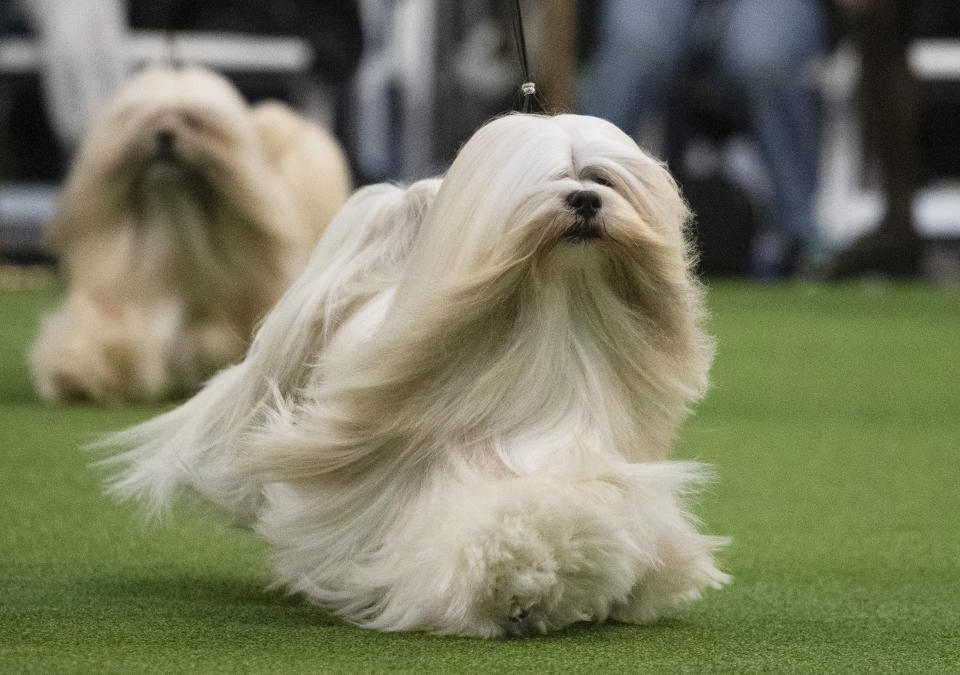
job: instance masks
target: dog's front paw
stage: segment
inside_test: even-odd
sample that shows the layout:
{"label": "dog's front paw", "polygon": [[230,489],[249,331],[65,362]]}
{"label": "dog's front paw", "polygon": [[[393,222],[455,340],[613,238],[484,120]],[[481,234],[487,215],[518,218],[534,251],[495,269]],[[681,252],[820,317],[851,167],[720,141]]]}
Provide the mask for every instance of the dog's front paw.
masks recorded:
{"label": "dog's front paw", "polygon": [[660,565],[646,574],[631,592],[626,602],[617,604],[611,611],[612,618],[625,623],[647,623],[656,619],[664,609],[698,600],[706,588],[719,589],[731,581],[731,577],[716,568],[713,553],[727,543],[726,538],[702,535],[689,526],[685,529],[677,527],[659,541]]}
{"label": "dog's front paw", "polygon": [[527,522],[520,518],[506,517],[500,531],[492,533],[482,550],[474,552],[475,562],[484,569],[481,585],[483,598],[483,612],[506,632],[514,634],[524,634],[532,632],[547,632],[547,618],[556,608],[562,597],[562,582],[556,553],[548,541]]}
{"label": "dog's front paw", "polygon": [[[495,517],[461,543],[457,589],[451,598],[454,604],[470,604],[472,623],[484,627],[482,633],[525,635],[543,633],[580,621],[604,620],[612,604],[624,599],[635,581],[635,557],[631,545],[622,538],[618,518],[607,519],[604,512],[592,512],[574,499],[557,502],[557,486],[549,490],[533,490],[526,496],[500,503]],[[529,481],[538,489],[542,481]]]}

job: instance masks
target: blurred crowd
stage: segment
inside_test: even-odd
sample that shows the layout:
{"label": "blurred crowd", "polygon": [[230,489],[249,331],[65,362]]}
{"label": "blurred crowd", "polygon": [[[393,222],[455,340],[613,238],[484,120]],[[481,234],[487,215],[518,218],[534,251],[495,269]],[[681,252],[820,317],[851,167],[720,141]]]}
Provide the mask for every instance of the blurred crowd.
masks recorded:
{"label": "blurred crowd", "polygon": [[[872,273],[914,276],[924,270],[923,240],[912,208],[918,186],[935,178],[960,175],[960,73],[934,87],[918,80],[909,59],[910,47],[920,37],[960,41],[960,3],[923,0],[558,0],[522,2],[533,75],[546,108],[608,118],[668,162],[695,211],[704,272],[777,279],[801,275],[841,278]],[[4,87],[0,102],[0,179],[5,182],[59,180],[91,116],[138,65],[127,56],[130,37],[140,31],[163,31],[170,36],[169,59],[178,60],[177,38],[194,32],[297,37],[312,50],[309,65],[295,73],[238,67],[227,73],[250,100],[280,97],[335,131],[345,145],[358,183],[390,179],[409,180],[440,172],[472,130],[486,119],[510,109],[520,78],[513,35],[513,1],[448,2],[444,0],[124,0],[16,0],[0,5],[0,39],[27,35],[39,45],[40,63],[31,73],[0,67]],[[873,180],[882,196],[880,210],[868,227],[839,238],[824,231],[817,207],[823,188],[822,155],[828,64],[842,45],[857,56],[853,92]],[[953,235],[960,238],[960,215]]]}

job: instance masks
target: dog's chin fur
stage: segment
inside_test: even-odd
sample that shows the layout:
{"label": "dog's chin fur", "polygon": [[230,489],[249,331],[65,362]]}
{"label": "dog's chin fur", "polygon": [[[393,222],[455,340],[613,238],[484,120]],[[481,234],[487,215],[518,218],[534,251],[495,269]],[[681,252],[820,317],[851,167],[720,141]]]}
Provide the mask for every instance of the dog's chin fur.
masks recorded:
{"label": "dog's chin fur", "polygon": [[[220,374],[194,399],[172,412],[106,440],[104,446],[129,450],[110,461],[122,468],[111,486],[115,494],[140,499],[152,513],[164,510],[181,487],[195,491],[259,533],[275,546],[276,581],[366,627],[484,636],[552,630],[582,620],[643,622],[728,580],[714,565],[713,552],[724,540],[698,533],[684,497],[703,475],[699,465],[666,461],[678,425],[706,387],[713,342],[703,333],[703,293],[691,274],[691,254],[683,232],[689,214],[669,174],[615,127],[593,117],[513,115],[490,122],[467,143],[443,180],[422,181],[405,190],[383,185],[362,189],[339,212],[303,274],[265,320],[244,362]],[[602,200],[595,238],[570,236],[577,220],[564,198],[581,188],[595,190]]]}
{"label": "dog's chin fur", "polygon": [[[38,393],[54,402],[82,398],[108,402],[156,399],[195,388],[218,369],[242,357],[256,325],[300,271],[327,223],[349,196],[350,179],[344,156],[333,138],[277,102],[248,107],[227,80],[204,69],[150,69],[130,81],[95,120],[84,141],[63,192],[50,233],[51,248],[58,254],[70,290],[64,307],[46,319],[30,355]],[[170,148],[157,143],[161,131],[173,135]]]}

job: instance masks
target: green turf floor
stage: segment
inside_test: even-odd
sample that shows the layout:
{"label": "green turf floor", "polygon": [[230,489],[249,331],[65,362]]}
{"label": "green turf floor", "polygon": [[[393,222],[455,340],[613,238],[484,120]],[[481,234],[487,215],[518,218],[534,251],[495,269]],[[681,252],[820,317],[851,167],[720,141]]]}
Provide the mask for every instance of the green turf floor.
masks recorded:
{"label": "green turf floor", "polygon": [[731,586],[650,626],[584,625],[544,638],[491,641],[371,632],[355,628],[280,592],[266,592],[265,548],[256,538],[183,508],[165,525],[144,528],[129,505],[118,505],[101,496],[97,475],[77,446],[97,434],[146,418],[157,409],[107,410],[85,407],[58,409],[39,404],[31,392],[23,357],[39,313],[56,303],[53,291],[0,292],[0,670],[8,672],[601,672],[960,672],[960,296],[957,291],[879,285],[819,288],[714,284],[709,297],[719,348],[710,395],[684,429],[678,455],[714,463],[719,480],[698,507],[709,531],[734,537],[721,565],[736,577]]}

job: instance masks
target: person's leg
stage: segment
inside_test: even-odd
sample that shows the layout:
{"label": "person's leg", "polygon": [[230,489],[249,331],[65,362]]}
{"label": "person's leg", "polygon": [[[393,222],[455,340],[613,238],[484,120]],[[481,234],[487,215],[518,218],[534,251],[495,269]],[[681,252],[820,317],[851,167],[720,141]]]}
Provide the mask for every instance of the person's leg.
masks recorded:
{"label": "person's leg", "polygon": [[[825,20],[817,0],[729,0],[720,17],[717,50],[719,65],[725,77],[745,99],[751,127],[770,174],[776,202],[774,209],[776,235],[786,249],[798,245],[810,256],[819,253],[819,233],[814,221],[814,207],[817,183],[819,120],[818,102],[808,75],[810,64],[825,52]],[[777,261],[766,261],[766,269],[757,269],[760,275],[776,275]]]}
{"label": "person's leg", "polygon": [[848,3],[853,36],[861,56],[861,111],[866,137],[875,152],[879,168],[881,188],[886,200],[886,213],[876,230],[858,239],[829,263],[827,278],[840,279],[875,272],[899,275],[912,275],[919,271],[922,244],[912,222],[912,203],[917,181],[918,167],[916,133],[919,110],[919,89],[907,61],[908,34],[912,17],[911,3],[906,0],[865,0]]}
{"label": "person's leg", "polygon": [[642,120],[657,111],[677,75],[688,46],[689,29],[695,9],[696,0],[607,0],[603,4],[598,35],[598,47],[582,83],[579,98],[579,112],[608,119],[632,136]]}

